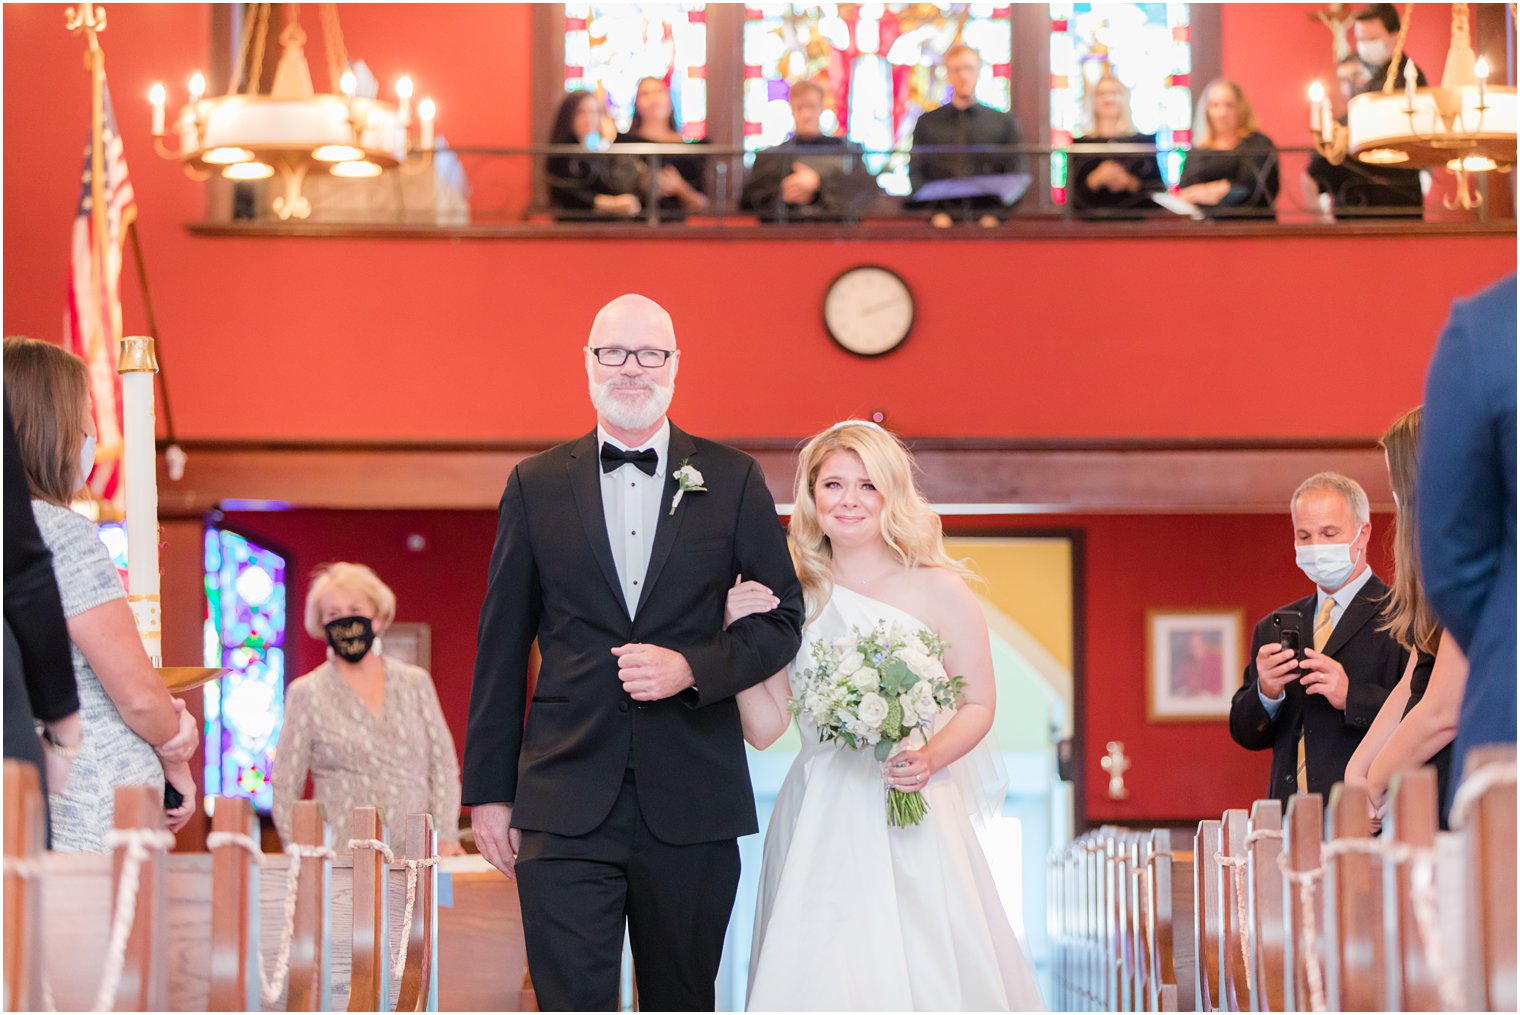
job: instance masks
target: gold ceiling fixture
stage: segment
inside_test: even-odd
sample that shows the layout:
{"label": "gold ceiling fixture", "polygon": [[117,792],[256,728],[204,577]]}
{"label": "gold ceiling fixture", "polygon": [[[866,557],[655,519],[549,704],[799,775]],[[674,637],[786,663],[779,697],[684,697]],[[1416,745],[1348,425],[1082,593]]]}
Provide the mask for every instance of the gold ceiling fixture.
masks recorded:
{"label": "gold ceiling fixture", "polygon": [[205,76],[197,71],[189,80],[189,99],[173,118],[172,131],[178,138],[177,151],[168,146],[164,85],[157,83],[150,92],[156,150],[164,157],[181,161],[191,177],[206,180],[214,171],[229,179],[247,181],[280,176],[285,188],[271,203],[280,220],[307,218],[312,208],[301,190],[308,172],[318,171],[345,178],[370,178],[391,170],[425,166],[433,154],[436,105],[426,97],[416,106],[417,136],[413,139],[412,80],[404,75],[395,82],[396,102],[358,96],[358,79],[346,56],[336,4],[318,4],[331,92],[316,93],[304,49],[306,35],[300,24],[300,4],[287,4],[279,41],[282,49],[268,93],[260,92],[265,45],[274,3],[248,4],[238,60],[226,95],[207,97]]}
{"label": "gold ceiling fixture", "polygon": [[[1348,105],[1347,126],[1336,125],[1323,85],[1317,81],[1310,86],[1311,124],[1317,152],[1338,165],[1349,155],[1364,164],[1411,169],[1447,169],[1457,180],[1457,194],[1446,202],[1448,208],[1479,208],[1483,198],[1471,190],[1471,174],[1494,171],[1511,172],[1516,162],[1517,95],[1515,87],[1489,85],[1490,64],[1472,49],[1468,3],[1452,3],[1450,43],[1440,86],[1419,88],[1413,63],[1403,63],[1404,46],[1415,4],[1406,4],[1383,89],[1353,97]],[[1402,80],[1394,69],[1403,66]]]}

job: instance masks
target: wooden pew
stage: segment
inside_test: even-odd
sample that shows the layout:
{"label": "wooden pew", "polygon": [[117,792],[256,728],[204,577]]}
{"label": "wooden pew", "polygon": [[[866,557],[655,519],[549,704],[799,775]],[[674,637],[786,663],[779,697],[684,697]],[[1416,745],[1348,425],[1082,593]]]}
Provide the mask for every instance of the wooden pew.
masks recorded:
{"label": "wooden pew", "polygon": [[1383,986],[1386,981],[1382,928],[1382,901],[1383,861],[1372,842],[1368,798],[1363,787],[1338,783],[1332,790],[1327,811],[1327,846],[1325,850],[1325,938],[1328,945],[1326,967],[1326,1003],[1335,1011],[1383,1011]]}
{"label": "wooden pew", "polygon": [[1319,795],[1299,793],[1290,798],[1284,823],[1284,904],[1285,921],[1284,944],[1284,1011],[1312,1011],[1316,998],[1323,1004],[1324,950],[1323,886],[1321,882],[1321,846],[1323,831],[1323,801]]}
{"label": "wooden pew", "polygon": [[1282,804],[1276,800],[1258,800],[1252,805],[1246,844],[1248,859],[1247,924],[1250,930],[1250,960],[1253,984],[1251,1011],[1284,1012],[1284,906],[1283,879],[1279,859],[1283,852]]}
{"label": "wooden pew", "polygon": [[37,768],[21,761],[4,761],[4,1010],[41,1010],[45,1007],[42,974],[40,873],[45,844],[44,805]]}
{"label": "wooden pew", "polygon": [[1125,921],[1126,949],[1129,960],[1128,988],[1130,999],[1129,1011],[1146,1011],[1148,970],[1145,942],[1145,932],[1148,903],[1146,884],[1150,874],[1148,860],[1150,845],[1148,836],[1137,831],[1125,832],[1124,851],[1128,881],[1128,896],[1131,901],[1131,909]]}
{"label": "wooden pew", "polygon": [[[173,842],[164,827],[162,791],[145,785],[116,788],[113,837],[125,839],[108,854],[46,853],[42,859],[42,873],[36,888],[41,897],[41,929],[36,938],[41,950],[41,990],[51,991],[57,1010],[92,1010],[99,994],[110,994],[106,1004],[118,1010],[164,1010],[167,1006],[167,967],[162,957],[166,946],[167,845]],[[126,936],[120,943],[120,967],[108,963],[112,932],[124,899],[132,910],[130,924],[122,917]],[[136,892],[121,893],[122,882],[136,883]],[[114,992],[106,981],[114,978],[117,967],[121,971]]]}
{"label": "wooden pew", "polygon": [[1151,833],[1146,922],[1147,978],[1150,985],[1149,1010],[1167,1012],[1192,1009],[1195,953],[1193,942],[1193,853],[1173,849],[1173,832],[1161,828]]}
{"label": "wooden pew", "polygon": [[1516,751],[1513,745],[1485,745],[1469,750],[1464,766],[1463,784],[1458,788],[1451,821],[1464,838],[1466,858],[1476,881],[1473,910],[1475,947],[1469,951],[1476,960],[1472,978],[1477,1006],[1490,1011],[1511,1011],[1517,1008],[1516,971]]}
{"label": "wooden pew", "polygon": [[1213,859],[1221,845],[1221,821],[1206,820],[1199,823],[1194,842],[1194,921],[1196,952],[1194,984],[1195,1010],[1202,1012],[1219,1010],[1221,1004],[1220,961],[1220,898],[1218,892],[1218,865]]}
{"label": "wooden pew", "polygon": [[1220,825],[1220,849],[1215,859],[1214,887],[1219,901],[1218,963],[1219,975],[1219,994],[1215,1002],[1220,1010],[1235,1012],[1252,1010],[1251,985],[1247,962],[1249,945],[1246,924],[1246,859],[1247,811],[1240,809],[1227,810]]}
{"label": "wooden pew", "polygon": [[[1416,905],[1416,892],[1434,891],[1436,842],[1439,803],[1436,771],[1429,766],[1396,775],[1392,780],[1383,836],[1404,853],[1400,860],[1383,865],[1383,924],[1386,983],[1382,984],[1382,1004],[1389,1010],[1442,1011],[1442,1000],[1427,949],[1434,947],[1439,954],[1442,942],[1425,939],[1439,934],[1434,925],[1423,933]],[[1433,908],[1438,902],[1432,897],[1427,901]]]}

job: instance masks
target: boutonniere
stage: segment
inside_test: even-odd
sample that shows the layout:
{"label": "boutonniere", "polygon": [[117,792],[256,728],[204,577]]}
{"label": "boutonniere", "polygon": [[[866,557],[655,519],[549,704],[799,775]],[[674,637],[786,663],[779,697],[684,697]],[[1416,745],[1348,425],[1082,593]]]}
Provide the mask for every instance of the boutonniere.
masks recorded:
{"label": "boutonniere", "polygon": [[683,459],[681,466],[675,471],[674,476],[678,484],[678,488],[673,497],[670,509],[668,514],[673,516],[677,507],[687,492],[706,492],[703,475],[698,470],[689,464],[689,459]]}

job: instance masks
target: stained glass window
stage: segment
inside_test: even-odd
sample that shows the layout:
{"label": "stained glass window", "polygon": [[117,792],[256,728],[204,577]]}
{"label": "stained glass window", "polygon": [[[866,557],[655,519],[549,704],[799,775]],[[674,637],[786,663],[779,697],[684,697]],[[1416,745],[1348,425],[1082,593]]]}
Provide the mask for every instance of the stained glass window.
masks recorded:
{"label": "stained glass window", "polygon": [[123,587],[127,587],[128,549],[126,526],[125,522],[101,523],[98,527],[99,537],[109,553],[122,581]]}
{"label": "stained glass window", "polygon": [[[1157,3],[1050,4],[1050,142],[1053,147],[1065,146],[1086,130],[1086,92],[1104,73],[1111,73],[1130,89],[1131,111],[1137,133],[1155,134],[1158,149],[1184,148],[1190,143],[1192,110],[1190,73],[1192,68],[1190,5]],[[1058,151],[1051,156],[1052,197],[1059,204],[1066,199],[1066,155]],[[1163,177],[1169,186],[1175,185],[1181,173],[1182,152],[1173,150],[1159,156]]]}
{"label": "stained glass window", "polygon": [[565,4],[565,90],[586,89],[602,97],[620,132],[629,129],[638,83],[643,77],[659,77],[669,84],[674,111],[686,139],[703,139],[707,134],[706,41],[706,3],[632,4]]}
{"label": "stained glass window", "polygon": [[821,5],[764,4],[747,6],[743,40],[744,80],[743,102],[745,146],[750,152],[785,141],[793,128],[788,100],[792,82],[811,79],[826,90],[822,127],[857,142],[871,152],[866,159],[883,189],[898,196],[909,192],[906,154],[887,155],[892,150],[907,151],[918,116],[947,102],[951,93],[941,57],[957,41],[979,52],[983,65],[976,95],[981,102],[1005,112],[1011,108],[1012,31],[1010,6],[981,3],[931,4],[890,3]]}
{"label": "stained glass window", "polygon": [[204,567],[207,609],[204,631],[204,664],[232,670],[231,674],[204,686],[206,810],[211,812],[218,795],[246,797],[263,811],[272,805],[270,774],[283,718],[286,611],[286,561],[280,555],[234,532],[209,527],[206,533]]}

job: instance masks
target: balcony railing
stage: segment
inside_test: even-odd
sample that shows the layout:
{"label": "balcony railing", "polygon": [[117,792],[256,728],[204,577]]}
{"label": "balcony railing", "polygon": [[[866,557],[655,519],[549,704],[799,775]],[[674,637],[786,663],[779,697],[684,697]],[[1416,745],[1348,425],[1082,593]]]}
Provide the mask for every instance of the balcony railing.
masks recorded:
{"label": "balcony railing", "polygon": [[[1305,183],[1313,149],[1280,146],[1232,190],[1231,205],[1186,207],[1178,198],[1178,163],[1221,157],[1217,153],[1128,144],[945,146],[886,150],[753,152],[734,145],[621,144],[597,153],[577,146],[467,147],[440,150],[431,160],[368,181],[308,177],[306,188],[314,210],[306,223],[280,223],[273,217],[263,183],[219,187],[203,229],[258,225],[261,231],[301,233],[315,227],[493,230],[594,224],[628,231],[657,230],[663,233],[783,226],[792,229],[823,225],[916,227],[941,210],[955,221],[974,222],[990,213],[1006,231],[1037,224],[1081,230],[1088,223],[1124,223],[1124,229],[1209,230],[1220,222],[1324,226],[1381,221],[1402,228],[1473,226],[1484,232],[1515,226],[1514,174],[1484,174],[1477,183],[1485,201],[1476,211],[1449,211],[1442,203],[1447,173],[1408,174],[1397,187],[1380,186],[1380,172],[1347,161],[1336,193],[1327,198]],[[914,162],[1014,168],[1029,177],[1026,189],[1012,204],[966,198],[927,202],[914,200]],[[1077,166],[1109,159],[1132,165],[1153,164],[1159,201],[1142,192],[1121,207],[1092,207],[1073,186]],[[813,166],[838,193],[822,213],[777,199],[757,203],[751,181],[770,162],[788,159]],[[706,200],[701,208],[688,208],[660,190],[661,171],[668,165],[684,168]],[[633,195],[623,214],[582,208],[565,196],[579,187]],[[1419,186],[1419,203],[1413,203],[1410,186]],[[1065,188],[1053,188],[1065,168]],[[1399,203],[1377,203],[1392,193]]]}

